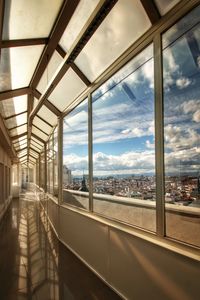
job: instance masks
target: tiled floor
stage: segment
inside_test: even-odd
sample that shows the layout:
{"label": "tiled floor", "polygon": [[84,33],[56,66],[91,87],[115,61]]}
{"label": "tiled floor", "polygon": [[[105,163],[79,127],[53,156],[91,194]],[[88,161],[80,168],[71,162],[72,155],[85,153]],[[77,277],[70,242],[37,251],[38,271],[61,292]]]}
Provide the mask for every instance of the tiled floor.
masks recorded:
{"label": "tiled floor", "polygon": [[52,300],[61,299],[72,300],[81,299],[88,300],[92,299],[97,300],[119,300],[120,298],[112,291],[99,279],[67,249],[58,241],[51,229],[46,217],[42,211],[38,209],[38,203],[34,201],[34,193],[27,192],[21,195],[20,200],[15,199],[9,209],[0,226],[0,300],[20,300],[24,299],[43,300]]}

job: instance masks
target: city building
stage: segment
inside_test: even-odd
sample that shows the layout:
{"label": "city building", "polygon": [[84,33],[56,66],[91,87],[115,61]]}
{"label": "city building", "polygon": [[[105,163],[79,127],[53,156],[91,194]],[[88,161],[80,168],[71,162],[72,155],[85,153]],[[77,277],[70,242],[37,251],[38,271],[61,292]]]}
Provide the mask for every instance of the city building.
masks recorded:
{"label": "city building", "polygon": [[88,299],[110,300],[114,299],[199,300],[200,250],[200,48],[200,0],[28,0],[1,0],[0,5],[0,233],[0,299]]}

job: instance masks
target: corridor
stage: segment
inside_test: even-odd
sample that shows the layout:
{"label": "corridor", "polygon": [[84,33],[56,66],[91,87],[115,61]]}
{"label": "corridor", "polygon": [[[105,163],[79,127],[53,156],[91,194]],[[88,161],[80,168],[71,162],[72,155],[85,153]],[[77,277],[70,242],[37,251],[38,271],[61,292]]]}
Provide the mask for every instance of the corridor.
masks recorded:
{"label": "corridor", "polygon": [[87,300],[94,299],[108,300],[121,299],[113,292],[84,265],[64,246],[60,243],[55,235],[52,231],[46,216],[40,208],[39,203],[35,201],[35,195],[31,192],[25,192],[20,194],[20,199],[14,199],[0,226],[0,300],[19,300],[23,299],[44,300],[64,299],[69,300],[83,299]]}

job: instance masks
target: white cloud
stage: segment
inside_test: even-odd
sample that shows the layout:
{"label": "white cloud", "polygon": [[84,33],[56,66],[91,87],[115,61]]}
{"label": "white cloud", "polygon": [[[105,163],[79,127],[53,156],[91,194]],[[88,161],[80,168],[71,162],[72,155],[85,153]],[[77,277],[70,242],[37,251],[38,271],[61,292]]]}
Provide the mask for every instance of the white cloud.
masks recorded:
{"label": "white cloud", "polygon": [[189,79],[185,77],[182,77],[176,80],[176,86],[180,89],[181,89],[188,87],[191,83],[191,79],[190,81]]}
{"label": "white cloud", "polygon": [[193,113],[197,111],[199,108],[200,110],[200,100],[191,99],[193,100],[186,101],[181,104],[181,107],[184,113],[188,114],[189,113]]}
{"label": "white cloud", "polygon": [[196,111],[193,116],[193,121],[194,121],[198,123],[200,122],[200,109]]}
{"label": "white cloud", "polygon": [[146,140],[146,147],[149,149],[154,149],[155,148],[155,144],[150,142],[149,140]]}
{"label": "white cloud", "polygon": [[[94,175],[113,174],[121,174],[138,173],[138,174],[154,172],[155,164],[155,158],[154,151],[150,150],[139,152],[134,152],[132,151],[124,153],[120,155],[110,155],[100,152],[95,153],[93,156],[93,161]],[[87,170],[88,166],[88,156],[81,157],[75,154],[71,154],[69,155],[65,155],[63,159],[64,163],[68,168],[72,170],[72,174],[75,175],[79,174],[79,175],[83,174],[83,170]]]}

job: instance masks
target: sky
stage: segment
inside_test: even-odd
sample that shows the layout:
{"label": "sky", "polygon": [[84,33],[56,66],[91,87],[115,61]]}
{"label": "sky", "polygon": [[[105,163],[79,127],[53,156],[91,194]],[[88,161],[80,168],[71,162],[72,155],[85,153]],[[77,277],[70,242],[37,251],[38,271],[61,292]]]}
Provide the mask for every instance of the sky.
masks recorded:
{"label": "sky", "polygon": [[[117,73],[93,94],[93,166],[94,176],[102,175],[133,174],[155,174],[155,160],[154,92],[153,50],[151,45]],[[163,52],[163,74],[164,104],[165,168],[166,174],[189,174],[199,172],[200,136],[200,60],[200,25],[196,24],[199,18],[199,11],[195,10],[190,15],[173,27],[163,35],[163,44],[165,48]],[[87,128],[88,110],[87,101],[85,101],[64,119],[64,162],[72,171],[72,175],[80,175],[88,172]],[[194,26],[190,31],[188,26]],[[185,35],[183,30],[187,31]]]}

